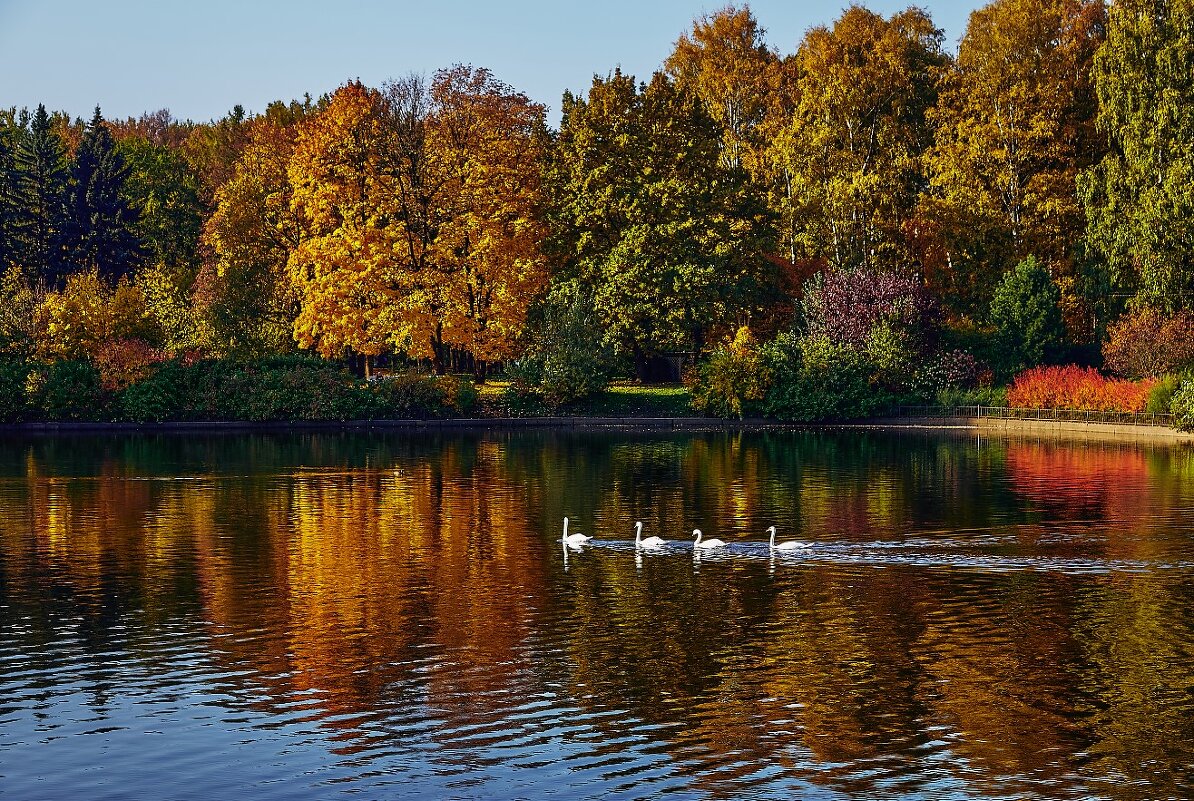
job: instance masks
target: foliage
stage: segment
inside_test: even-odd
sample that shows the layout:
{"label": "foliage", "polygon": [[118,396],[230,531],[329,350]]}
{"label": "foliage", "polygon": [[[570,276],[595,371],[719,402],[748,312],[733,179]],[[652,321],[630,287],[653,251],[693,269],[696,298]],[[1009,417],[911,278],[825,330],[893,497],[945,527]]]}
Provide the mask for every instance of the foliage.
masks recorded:
{"label": "foliage", "polygon": [[808,422],[868,417],[890,403],[890,397],[873,385],[871,378],[873,367],[861,352],[847,345],[835,342],[824,336],[812,336],[801,339],[792,334],[782,334],[764,348],[764,365],[772,377],[772,383],[766,394],[762,407],[766,415],[780,419]]}
{"label": "foliage", "polygon": [[714,350],[709,359],[701,368],[699,380],[693,388],[693,406],[697,411],[714,416],[743,418],[745,410],[755,402],[762,400],[770,383],[770,376],[764,365],[763,355],[749,328],[742,326],[733,338]]}
{"label": "foliage", "polygon": [[1030,256],[1006,274],[996,289],[990,308],[990,320],[995,329],[1003,360],[1002,369],[1009,373],[1024,367],[1037,364],[1054,355],[1063,342],[1064,330],[1059,304],[1060,292],[1048,272]]}
{"label": "foliage", "polygon": [[478,394],[473,382],[454,376],[429,376],[411,371],[380,379],[376,382],[373,388],[380,400],[380,416],[400,418],[438,417],[453,414],[467,414],[477,405]]}
{"label": "foliage", "polygon": [[166,360],[166,354],[140,339],[110,339],[101,343],[94,357],[94,363],[99,371],[103,388],[108,391],[118,391],[151,375],[153,366]]}
{"label": "foliage", "polygon": [[27,357],[33,353],[35,346],[36,327],[35,318],[38,305],[38,300],[29,281],[20,269],[14,266],[9,268],[0,278],[0,355]]}
{"label": "foliage", "polygon": [[1182,381],[1172,397],[1169,412],[1174,415],[1174,426],[1184,431],[1194,431],[1194,379],[1187,378]]}
{"label": "foliage", "polygon": [[1152,414],[1169,414],[1171,410],[1173,399],[1182,383],[1183,378],[1177,375],[1162,375],[1157,381],[1149,393],[1145,407],[1145,412]]}
{"label": "foliage", "polygon": [[14,153],[15,178],[13,185],[15,211],[12,232],[15,242],[15,263],[20,264],[30,279],[42,281],[52,286],[58,283],[63,273],[62,245],[66,220],[65,198],[68,178],[68,166],[63,143],[51,126],[51,120],[44,105],[39,105],[32,117],[23,118]]}
{"label": "foliage", "polygon": [[988,386],[981,386],[973,388],[945,387],[937,392],[935,399],[937,404],[945,406],[971,406],[1008,407],[1008,391],[1006,387]]}
{"label": "foliage", "polygon": [[94,359],[109,340],[139,339],[151,344],[160,340],[160,332],[147,307],[144,295],[139,286],[122,279],[113,288],[94,269],[70,275],[63,290],[48,293],[37,313],[37,344],[39,354],[44,358],[80,359],[85,358]]}
{"label": "foliage", "polygon": [[808,31],[792,61],[794,111],[775,137],[771,150],[783,189],[778,198],[785,229],[791,240],[791,259],[819,258],[835,269],[905,267],[914,263],[905,230],[912,218],[922,181],[921,157],[932,136],[926,113],[936,101],[936,86],[949,61],[941,47],[942,35],[925,12],[913,7],[887,18],[854,4],[830,28],[818,27]]}
{"label": "foliage", "polygon": [[1106,367],[1117,374],[1132,378],[1156,377],[1194,365],[1194,314],[1188,311],[1166,314],[1150,307],[1142,307],[1123,316],[1109,329],[1107,339],[1103,346],[1103,356]]}
{"label": "foliage", "polygon": [[109,129],[97,107],[78,148],[72,165],[66,200],[66,218],[63,230],[63,246],[68,260],[75,269],[96,271],[105,278],[116,279],[130,275],[143,258],[143,246],[136,231],[140,216],[125,193],[130,170],[116,146]]}
{"label": "foliage", "polygon": [[28,409],[26,394],[26,384],[30,371],[29,365],[22,359],[5,356],[0,356],[0,423],[11,423],[20,421],[26,416]]}
{"label": "foliage", "polygon": [[508,372],[514,381],[514,392],[522,394],[537,394],[551,408],[575,402],[603,391],[609,385],[613,355],[603,342],[602,326],[594,309],[591,295],[574,284],[565,284],[556,288],[542,305],[540,318],[531,333],[530,340],[523,355],[512,363]]}
{"label": "foliage", "polygon": [[44,419],[54,421],[76,421],[100,419],[106,414],[109,396],[103,389],[100,373],[96,367],[88,361],[74,360],[55,361],[36,369],[30,374],[26,389],[32,409]]}
{"label": "foliage", "polygon": [[871,339],[875,326],[884,325],[897,334],[905,334],[923,343],[935,320],[933,303],[918,280],[911,276],[887,271],[853,269],[849,270],[829,270],[819,275],[806,286],[800,306],[804,328],[811,337],[822,337],[855,347],[863,347]]}
{"label": "foliage", "polygon": [[1099,125],[1113,145],[1102,161],[1082,178],[1080,189],[1088,219],[1087,238],[1108,264],[1117,291],[1135,291],[1148,303],[1168,311],[1194,307],[1194,4],[1186,0],[1159,3],[1154,0],[1120,0],[1110,5],[1106,41],[1095,58],[1094,80],[1099,102]]}
{"label": "foliage", "polygon": [[1042,409],[1067,409],[1085,411],[1111,411],[1131,413],[1144,411],[1150,395],[1157,382],[1151,378],[1136,382],[1119,379],[1109,379],[1093,368],[1071,366],[1034,367],[1017,375],[1007,393],[1008,406],[1019,408]]}
{"label": "foliage", "polygon": [[730,330],[760,311],[774,284],[774,270],[762,255],[766,245],[766,212],[759,197],[751,195],[742,172],[722,164],[722,134],[701,105],[661,72],[640,88],[633,77],[616,70],[607,78],[596,77],[586,97],[565,96],[562,123],[548,169],[552,206],[552,243],[565,277],[575,278],[592,291],[606,340],[642,368],[646,356],[674,350],[703,351],[707,338]]}
{"label": "foliage", "polygon": [[972,13],[953,68],[946,73],[939,102],[929,115],[935,127],[935,141],[926,158],[931,185],[920,204],[920,224],[931,232],[921,243],[929,279],[950,307],[960,312],[981,313],[994,288],[988,276],[998,275],[1029,254],[1035,254],[1064,274],[1073,273],[1074,250],[1085,222],[1075,187],[1076,176],[1106,151],[1105,138],[1094,129],[1097,106],[1091,78],[1091,63],[1103,37],[1106,12],[1101,0],[996,0]]}

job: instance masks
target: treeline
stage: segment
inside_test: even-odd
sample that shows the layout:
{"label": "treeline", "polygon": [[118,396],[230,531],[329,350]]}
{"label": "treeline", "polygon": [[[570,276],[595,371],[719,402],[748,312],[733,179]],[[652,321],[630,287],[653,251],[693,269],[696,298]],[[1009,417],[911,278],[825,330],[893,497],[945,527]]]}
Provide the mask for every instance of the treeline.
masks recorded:
{"label": "treeline", "polygon": [[[378,362],[484,374],[503,363],[522,386],[565,401],[617,373],[646,376],[651,358],[679,352],[747,370],[754,361],[771,365],[730,394],[731,412],[783,378],[789,387],[834,384],[846,363],[862,382],[897,395],[966,386],[1048,360],[1099,363],[1103,340],[1148,324],[1181,326],[1194,298],[1194,3],[1182,0],[998,0],[974,13],[954,58],[927,12],[914,8],[886,17],[853,5],[831,26],[811,29],[792,53],[777,52],[748,8],[729,7],[695,21],[652,77],[605,72],[582,94],[565,93],[559,130],[549,127],[544,108],[483,69],[462,65],[373,87],[350,81],[333,92],[201,124],[173,120],[166,111],[121,122],[11,109],[0,118],[0,350],[27,363],[89,361],[110,390],[137,383],[169,359],[265,358],[305,348],[368,373]],[[725,379],[705,371],[698,396]]]}

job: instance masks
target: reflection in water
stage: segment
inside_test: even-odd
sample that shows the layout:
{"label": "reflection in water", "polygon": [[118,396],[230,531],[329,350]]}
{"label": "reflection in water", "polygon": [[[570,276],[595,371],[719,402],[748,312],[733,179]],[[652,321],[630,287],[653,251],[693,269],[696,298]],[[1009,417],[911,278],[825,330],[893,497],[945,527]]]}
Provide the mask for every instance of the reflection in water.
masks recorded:
{"label": "reflection in water", "polygon": [[[251,788],[254,798],[321,797],[352,790],[370,797],[652,796],[757,797],[1113,798],[1189,797],[1194,790],[1194,561],[1190,556],[1194,459],[1181,449],[821,433],[627,435],[542,432],[511,434],[50,438],[0,444],[0,785],[20,798],[149,796],[210,798]],[[603,542],[565,556],[557,537],[565,513]],[[771,523],[787,538],[814,541],[812,552],[769,556],[763,541]],[[697,525],[732,548],[694,560],[686,534]],[[674,543],[658,552],[634,553],[634,520]]]}

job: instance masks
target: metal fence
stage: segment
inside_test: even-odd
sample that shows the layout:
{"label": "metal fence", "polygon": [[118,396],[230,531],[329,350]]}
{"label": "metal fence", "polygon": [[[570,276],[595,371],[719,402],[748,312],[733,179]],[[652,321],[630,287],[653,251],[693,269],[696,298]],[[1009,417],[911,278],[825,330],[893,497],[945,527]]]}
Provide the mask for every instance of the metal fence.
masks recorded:
{"label": "metal fence", "polygon": [[976,417],[1053,421],[1123,424],[1130,425],[1149,425],[1175,427],[1175,417],[1171,414],[1131,413],[1112,411],[1087,411],[1060,409],[1044,409],[972,406],[900,406],[893,411],[896,417],[921,418]]}

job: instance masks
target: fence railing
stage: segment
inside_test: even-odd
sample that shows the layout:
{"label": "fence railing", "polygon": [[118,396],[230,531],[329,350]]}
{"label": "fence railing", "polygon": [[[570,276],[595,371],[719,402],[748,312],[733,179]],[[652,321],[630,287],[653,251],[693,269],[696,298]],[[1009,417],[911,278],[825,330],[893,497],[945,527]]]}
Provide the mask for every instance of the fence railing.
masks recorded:
{"label": "fence railing", "polygon": [[1004,418],[1030,420],[1150,425],[1174,427],[1175,419],[1173,414],[1134,413],[1111,411],[1087,411],[1060,409],[1044,409],[974,406],[900,406],[893,411],[896,417],[921,418],[977,417],[992,418]]}

